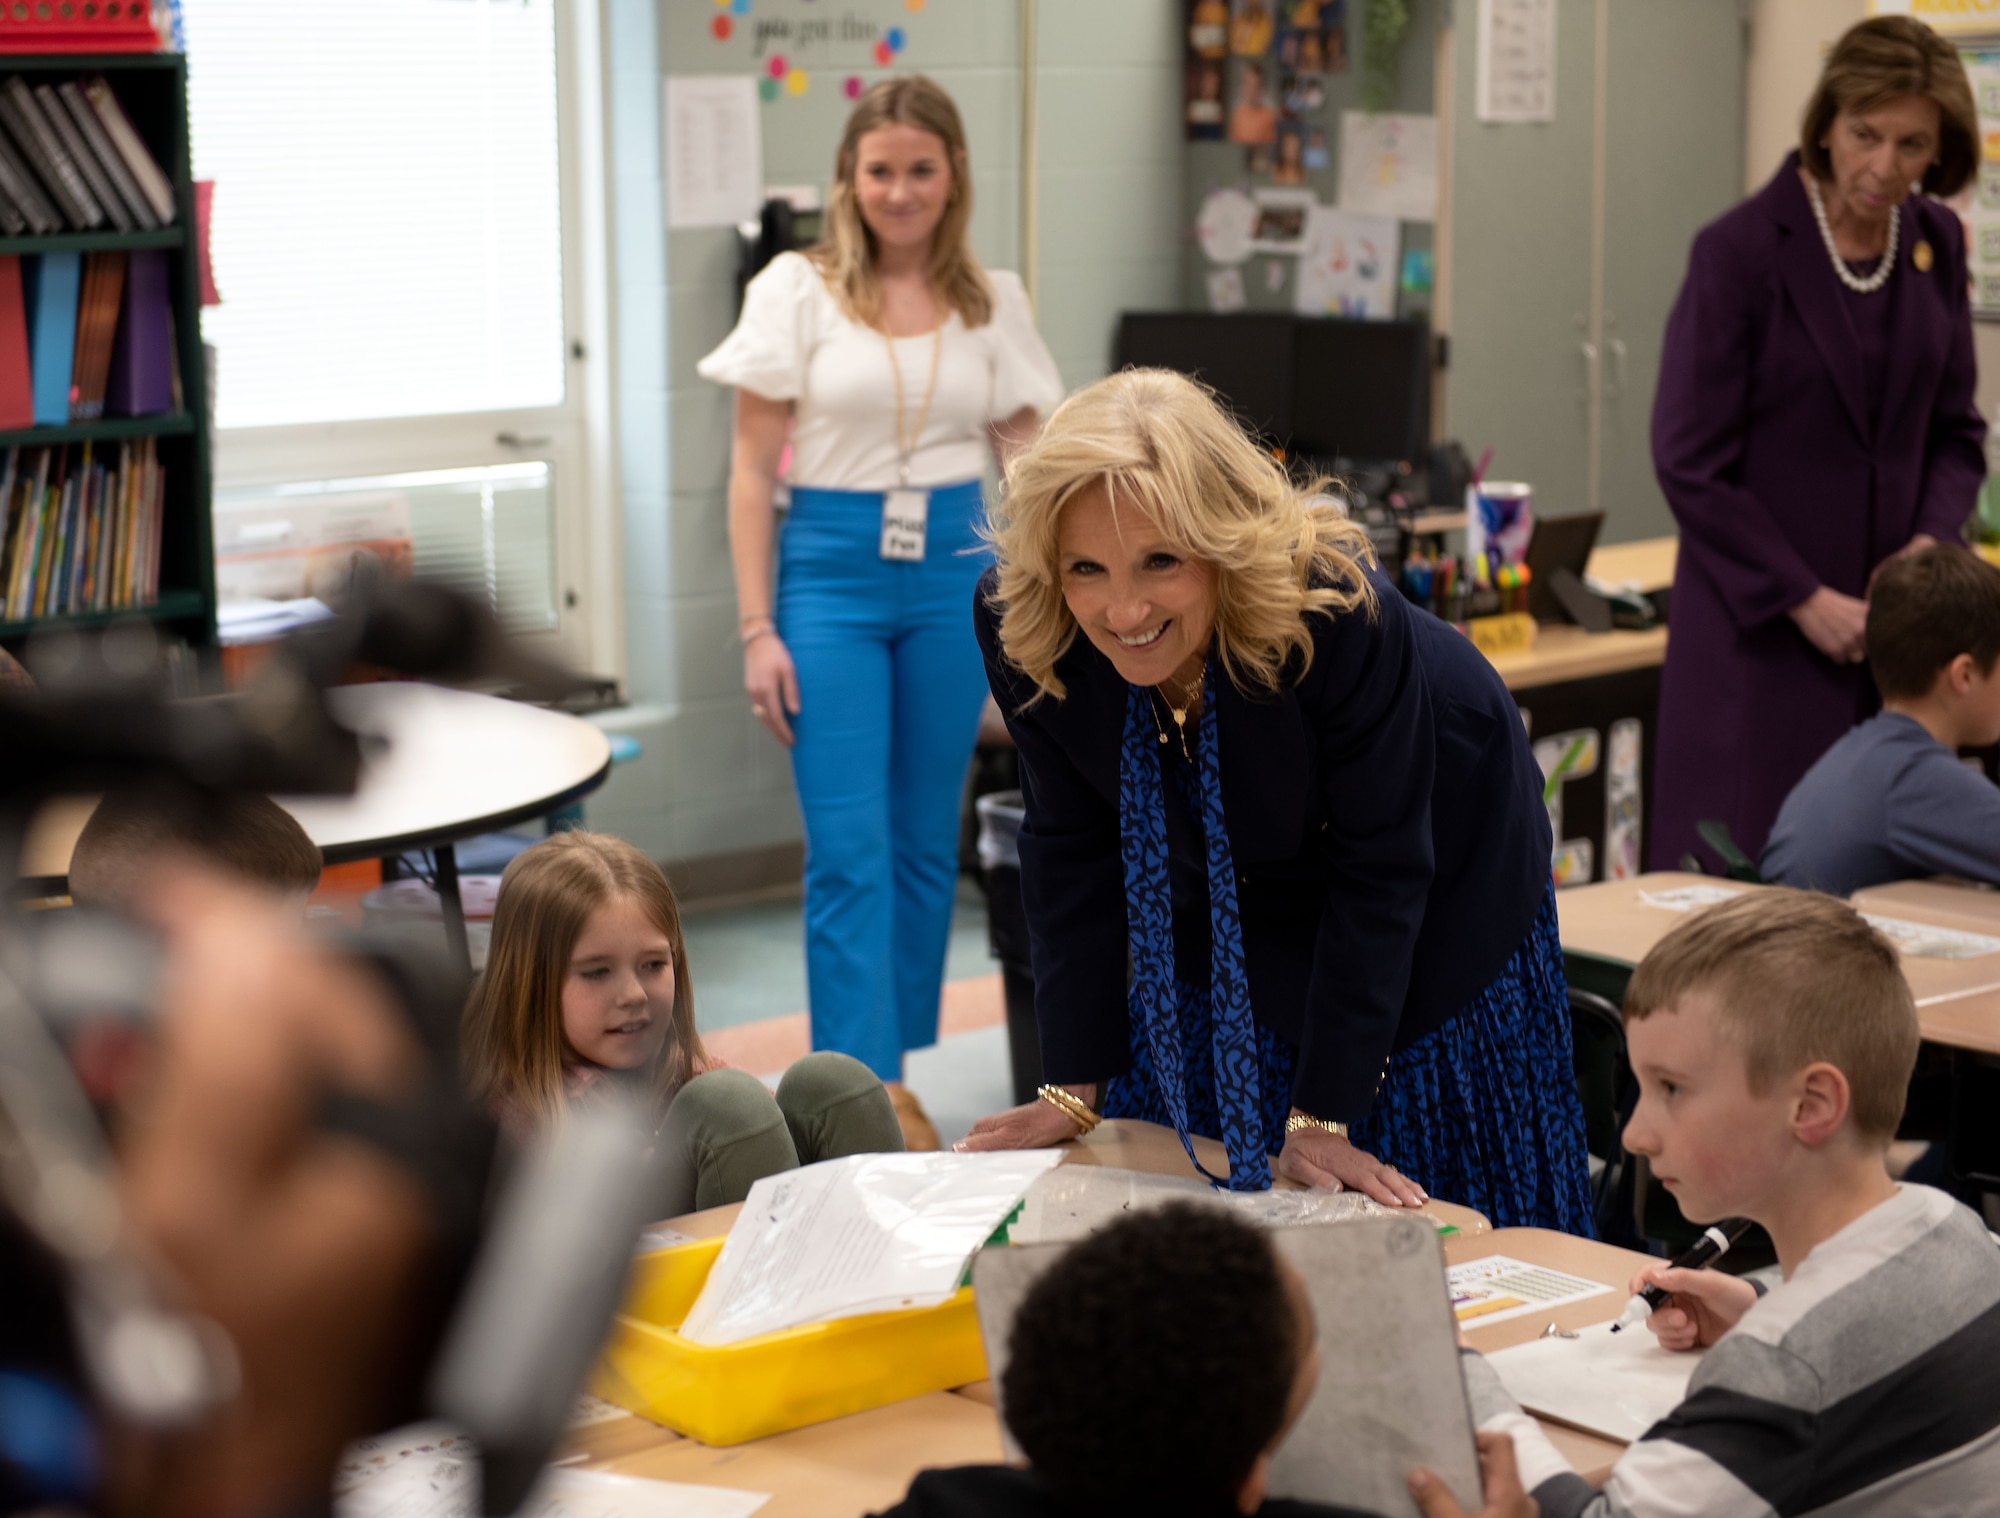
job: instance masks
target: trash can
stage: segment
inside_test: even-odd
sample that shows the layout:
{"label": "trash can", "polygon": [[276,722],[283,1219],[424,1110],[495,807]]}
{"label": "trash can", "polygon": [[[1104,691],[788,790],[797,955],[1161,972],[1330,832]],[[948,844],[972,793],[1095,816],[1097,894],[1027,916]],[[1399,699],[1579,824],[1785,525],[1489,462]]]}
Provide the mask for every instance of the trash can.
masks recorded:
{"label": "trash can", "polygon": [[1029,938],[1022,894],[1017,838],[1025,815],[1020,791],[996,791],[979,797],[975,804],[979,822],[978,848],[988,905],[989,943],[992,954],[1000,961],[1006,1012],[1014,1102],[1032,1102],[1042,1077]]}

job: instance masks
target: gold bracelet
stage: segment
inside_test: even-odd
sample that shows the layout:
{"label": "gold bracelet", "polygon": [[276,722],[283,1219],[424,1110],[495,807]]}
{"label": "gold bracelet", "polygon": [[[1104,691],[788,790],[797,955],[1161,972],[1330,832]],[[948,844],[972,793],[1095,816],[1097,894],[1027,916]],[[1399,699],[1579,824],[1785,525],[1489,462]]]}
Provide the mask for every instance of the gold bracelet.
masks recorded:
{"label": "gold bracelet", "polygon": [[1059,1086],[1043,1085],[1037,1089],[1037,1097],[1062,1112],[1078,1125],[1080,1136],[1090,1133],[1101,1123],[1102,1118],[1080,1099]]}
{"label": "gold bracelet", "polygon": [[1315,1129],[1329,1132],[1344,1139],[1349,1138],[1349,1124],[1311,1117],[1301,1112],[1294,1112],[1288,1116],[1285,1128],[1287,1135],[1307,1129]]}

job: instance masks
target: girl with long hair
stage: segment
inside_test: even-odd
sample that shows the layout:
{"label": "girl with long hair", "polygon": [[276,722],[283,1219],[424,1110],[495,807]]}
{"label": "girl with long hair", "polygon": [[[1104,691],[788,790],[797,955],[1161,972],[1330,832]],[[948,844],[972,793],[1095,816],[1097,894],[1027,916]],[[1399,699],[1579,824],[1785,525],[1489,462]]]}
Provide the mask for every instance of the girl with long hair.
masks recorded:
{"label": "girl with long hair", "polygon": [[707,1056],[696,1030],[685,946],[676,900],[660,868],[632,845],[608,835],[573,830],[550,837],[516,856],[502,876],[486,967],[468,996],[461,1037],[473,1085],[511,1136],[530,1143],[564,1121],[573,1105],[601,1097],[614,1084],[637,1090],[674,1162],[659,1217],[743,1200],[755,1179],[843,1154],[901,1150],[901,1134],[881,1083],[855,1060],[833,1053],[810,1054],[789,1068],[775,1096],[756,1077],[718,1065]]}

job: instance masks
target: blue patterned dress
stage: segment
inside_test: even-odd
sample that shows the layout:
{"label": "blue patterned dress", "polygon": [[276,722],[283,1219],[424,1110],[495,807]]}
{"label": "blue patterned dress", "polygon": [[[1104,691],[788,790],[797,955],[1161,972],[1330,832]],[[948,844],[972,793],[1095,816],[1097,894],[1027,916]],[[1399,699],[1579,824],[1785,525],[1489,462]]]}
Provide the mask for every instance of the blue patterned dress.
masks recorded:
{"label": "blue patterned dress", "polygon": [[[1254,1018],[1250,1008],[1233,867],[1222,811],[1214,702],[1204,703],[1191,767],[1166,759],[1147,689],[1133,686],[1129,691],[1120,766],[1120,818],[1131,966],[1132,1068],[1109,1081],[1101,1103],[1104,1116],[1141,1118],[1175,1127],[1194,1163],[1193,1134],[1221,1139],[1231,1164],[1225,1184],[1240,1191],[1270,1187],[1269,1157],[1282,1149],[1298,1049]],[[1352,1127],[1352,1141],[1441,1199],[1476,1208],[1498,1226],[1544,1226],[1587,1236],[1592,1233],[1583,1118],[1573,1070],[1564,974],[1551,886],[1528,935],[1493,981],[1451,1020],[1392,1055],[1370,1114]],[[1212,958],[1206,987],[1176,974],[1162,770],[1169,767],[1205,839]]]}

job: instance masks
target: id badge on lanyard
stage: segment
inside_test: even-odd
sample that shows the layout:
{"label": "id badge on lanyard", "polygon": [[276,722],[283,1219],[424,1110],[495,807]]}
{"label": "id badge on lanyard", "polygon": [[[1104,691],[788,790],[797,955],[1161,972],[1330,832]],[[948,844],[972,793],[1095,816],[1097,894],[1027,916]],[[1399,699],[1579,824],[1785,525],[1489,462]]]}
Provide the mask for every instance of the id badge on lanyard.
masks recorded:
{"label": "id badge on lanyard", "polygon": [[885,491],[883,498],[879,555],[882,560],[922,563],[926,556],[928,491],[905,486]]}
{"label": "id badge on lanyard", "polygon": [[935,392],[944,326],[940,323],[933,333],[930,374],[914,430],[905,437],[902,375],[893,340],[883,333],[894,385],[896,441],[899,458],[899,485],[884,492],[878,557],[886,561],[921,563],[926,559],[928,490],[910,487],[911,460],[917,449]]}

